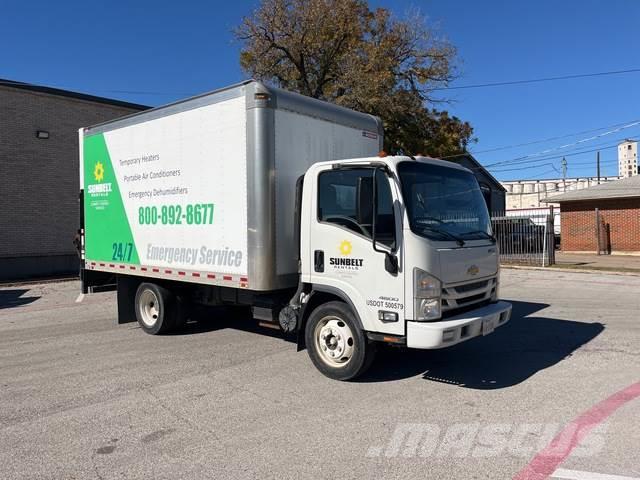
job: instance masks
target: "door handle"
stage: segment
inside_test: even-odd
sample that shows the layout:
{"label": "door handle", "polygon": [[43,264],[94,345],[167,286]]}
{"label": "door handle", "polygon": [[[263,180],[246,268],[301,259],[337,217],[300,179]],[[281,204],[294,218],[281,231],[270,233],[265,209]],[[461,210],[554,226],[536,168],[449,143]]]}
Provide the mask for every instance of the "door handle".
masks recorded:
{"label": "door handle", "polygon": [[320,250],[315,250],[314,253],[314,271],[317,272],[324,272],[324,252]]}

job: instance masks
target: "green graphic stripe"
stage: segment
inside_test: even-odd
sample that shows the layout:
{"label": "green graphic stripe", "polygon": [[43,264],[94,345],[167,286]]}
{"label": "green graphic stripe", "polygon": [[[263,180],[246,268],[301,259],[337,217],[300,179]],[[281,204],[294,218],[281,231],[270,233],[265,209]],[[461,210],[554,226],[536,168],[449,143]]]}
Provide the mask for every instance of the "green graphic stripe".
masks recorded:
{"label": "green graphic stripe", "polygon": [[85,229],[85,250],[87,259],[123,263],[139,264],[139,259],[136,247],[106,143],[103,134],[84,137],[84,189]]}

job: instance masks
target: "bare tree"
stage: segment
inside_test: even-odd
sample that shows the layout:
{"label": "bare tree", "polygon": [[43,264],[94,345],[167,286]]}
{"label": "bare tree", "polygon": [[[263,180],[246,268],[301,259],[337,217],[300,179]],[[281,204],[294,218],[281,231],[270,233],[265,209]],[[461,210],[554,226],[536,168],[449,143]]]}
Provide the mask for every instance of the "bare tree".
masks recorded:
{"label": "bare tree", "polygon": [[253,77],[307,95],[380,116],[385,124],[385,149],[391,152],[424,153],[443,155],[463,151],[472,139],[473,129],[468,123],[429,107],[433,102],[432,89],[448,84],[455,76],[455,48],[448,42],[438,39],[423,16],[414,14],[404,19],[395,19],[386,8],[371,10],[365,0],[263,0],[259,8],[243,20],[235,34],[243,43],[240,59],[241,67]]}

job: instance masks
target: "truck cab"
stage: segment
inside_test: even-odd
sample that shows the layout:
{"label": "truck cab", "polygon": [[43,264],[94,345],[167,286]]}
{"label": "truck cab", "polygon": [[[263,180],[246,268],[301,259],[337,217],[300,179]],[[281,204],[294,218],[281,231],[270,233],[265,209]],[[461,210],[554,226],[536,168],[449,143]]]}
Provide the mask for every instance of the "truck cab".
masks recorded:
{"label": "truck cab", "polygon": [[422,349],[447,347],[480,335],[486,335],[510,320],[511,304],[499,300],[499,259],[488,211],[476,179],[471,171],[450,162],[424,157],[383,156],[370,158],[323,162],[312,165],[304,176],[300,204],[300,329],[304,329],[304,339],[312,361],[325,375],[340,379],[353,378],[367,368],[373,357],[376,343],[382,342]]}

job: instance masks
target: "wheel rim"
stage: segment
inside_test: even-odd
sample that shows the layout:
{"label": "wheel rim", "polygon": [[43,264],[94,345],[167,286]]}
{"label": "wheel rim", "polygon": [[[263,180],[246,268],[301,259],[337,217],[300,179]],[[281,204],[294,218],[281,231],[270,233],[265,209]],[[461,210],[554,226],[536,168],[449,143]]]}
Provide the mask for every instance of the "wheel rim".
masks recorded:
{"label": "wheel rim", "polygon": [[317,350],[321,359],[327,364],[332,367],[343,367],[347,365],[353,356],[355,341],[351,330],[347,324],[340,318],[333,316],[329,316],[322,319],[315,328],[314,335]]}
{"label": "wheel rim", "polygon": [[157,323],[159,317],[160,311],[159,301],[157,295],[151,289],[146,289],[140,294],[138,307],[139,309],[140,317],[145,326],[152,327]]}

